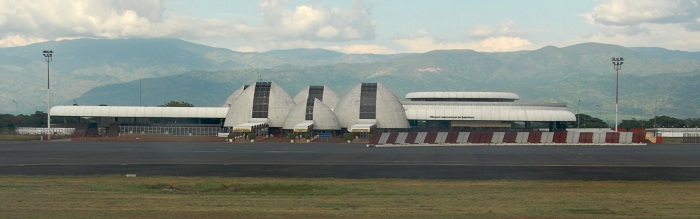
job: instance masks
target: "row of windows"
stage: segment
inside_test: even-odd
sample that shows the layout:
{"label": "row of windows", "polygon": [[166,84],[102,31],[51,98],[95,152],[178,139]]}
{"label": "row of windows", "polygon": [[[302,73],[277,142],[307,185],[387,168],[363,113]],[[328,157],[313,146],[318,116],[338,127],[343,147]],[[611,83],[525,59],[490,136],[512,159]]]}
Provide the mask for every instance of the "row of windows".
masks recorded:
{"label": "row of windows", "polygon": [[314,100],[316,99],[323,100],[323,96],[324,86],[310,86],[307,100],[306,109],[305,120],[313,120],[313,116]]}
{"label": "row of windows", "polygon": [[360,119],[376,119],[376,103],[377,83],[363,83],[361,87],[360,102]]}
{"label": "row of windows", "polygon": [[269,97],[271,86],[271,82],[257,82],[256,84],[253,102],[252,118],[268,118],[269,101]]}

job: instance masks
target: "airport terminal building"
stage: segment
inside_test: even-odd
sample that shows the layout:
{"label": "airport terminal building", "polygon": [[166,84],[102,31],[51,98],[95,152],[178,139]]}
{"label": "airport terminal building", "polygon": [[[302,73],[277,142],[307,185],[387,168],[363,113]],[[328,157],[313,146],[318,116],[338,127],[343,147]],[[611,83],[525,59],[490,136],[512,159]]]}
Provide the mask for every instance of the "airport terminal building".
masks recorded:
{"label": "airport terminal building", "polygon": [[51,108],[50,113],[52,117],[63,117],[66,122],[78,118],[90,117],[99,119],[96,126],[117,133],[167,134],[182,135],[216,135],[222,133],[255,133],[259,135],[274,135],[294,133],[314,135],[321,133],[336,135],[348,132],[353,133],[360,137],[366,137],[371,133],[405,131],[458,131],[481,130],[499,131],[514,130],[528,130],[532,122],[547,123],[550,131],[566,129],[562,122],[576,121],[575,115],[567,109],[566,104],[554,103],[524,103],[516,102],[519,98],[518,94],[499,92],[418,92],[408,93],[403,101],[397,98],[391,90],[379,83],[361,83],[351,88],[345,95],[341,96],[327,86],[307,86],[292,98],[284,89],[274,82],[258,82],[237,88],[220,107],[149,107],[127,106],[56,106]]}

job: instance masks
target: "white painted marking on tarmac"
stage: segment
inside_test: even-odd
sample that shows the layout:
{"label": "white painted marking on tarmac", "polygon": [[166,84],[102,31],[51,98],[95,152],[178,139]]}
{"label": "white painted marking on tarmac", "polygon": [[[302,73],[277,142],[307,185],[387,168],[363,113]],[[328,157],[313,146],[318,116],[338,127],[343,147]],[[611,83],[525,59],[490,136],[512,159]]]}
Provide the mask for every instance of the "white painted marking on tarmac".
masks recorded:
{"label": "white painted marking on tarmac", "polygon": [[312,153],[315,151],[264,151],[264,153]]}

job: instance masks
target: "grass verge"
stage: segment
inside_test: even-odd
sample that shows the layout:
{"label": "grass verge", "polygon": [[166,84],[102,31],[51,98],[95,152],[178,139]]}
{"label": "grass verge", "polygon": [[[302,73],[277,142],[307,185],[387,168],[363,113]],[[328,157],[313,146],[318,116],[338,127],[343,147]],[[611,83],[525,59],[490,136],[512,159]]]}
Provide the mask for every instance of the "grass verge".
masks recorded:
{"label": "grass verge", "polygon": [[636,218],[644,217],[665,218],[673,217],[688,218],[700,218],[700,182],[616,181],[454,181],[432,180],[357,179],[241,178],[195,177],[151,177],[95,176],[86,177],[30,176],[1,176],[0,181],[0,218],[351,218],[462,218],[466,217],[495,218]]}

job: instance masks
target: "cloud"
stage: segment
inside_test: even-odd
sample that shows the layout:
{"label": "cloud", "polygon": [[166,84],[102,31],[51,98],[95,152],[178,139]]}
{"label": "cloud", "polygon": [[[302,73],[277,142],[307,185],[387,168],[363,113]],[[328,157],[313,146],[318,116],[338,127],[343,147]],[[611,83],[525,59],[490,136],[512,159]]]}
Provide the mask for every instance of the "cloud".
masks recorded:
{"label": "cloud", "polygon": [[374,39],[375,34],[374,29],[375,23],[365,5],[358,0],[350,9],[345,9],[320,5],[300,5],[290,9],[287,1],[273,0],[260,0],[259,9],[265,22],[255,26],[225,20],[200,18],[164,13],[166,9],[165,0],[102,0],[98,1],[82,0],[40,0],[24,1],[0,0],[0,47],[14,46],[43,41],[65,38],[125,38],[134,37],[145,38],[168,37],[187,39],[199,39],[216,37],[223,38],[240,38],[255,42],[306,41],[326,41],[331,42]]}
{"label": "cloud", "polygon": [[336,51],[348,54],[393,54],[397,52],[392,49],[382,46],[378,45],[356,44],[340,46],[334,46],[324,47],[327,49]]}
{"label": "cloud", "polygon": [[468,37],[475,38],[485,38],[497,36],[513,36],[522,37],[526,35],[525,33],[517,29],[517,25],[514,21],[509,19],[504,19],[499,25],[495,27],[486,25],[482,25],[478,26],[473,30],[468,33]]}
{"label": "cloud", "polygon": [[405,48],[409,52],[426,52],[434,50],[443,50],[468,49],[485,52],[502,52],[520,50],[524,49],[533,44],[525,39],[517,37],[508,37],[504,36],[494,37],[488,37],[482,40],[458,42],[453,42],[441,40],[427,34],[422,33],[413,36],[396,39],[394,41]]}
{"label": "cloud", "polygon": [[589,23],[597,25],[603,29],[617,29],[627,35],[632,35],[648,33],[648,26],[655,25],[662,25],[671,24],[683,27],[689,31],[700,31],[700,4],[698,1],[678,0],[656,1],[615,0],[614,0],[610,0],[596,6],[589,12],[583,15]]}
{"label": "cloud", "polygon": [[494,28],[484,25],[480,25],[469,33],[468,35],[471,37],[479,38],[486,37],[493,35],[495,32]]}
{"label": "cloud", "polygon": [[[216,20],[209,20],[186,17],[163,17],[165,7],[162,1],[156,0],[124,0],[82,1],[50,0],[22,1],[0,0],[0,28],[4,31],[0,34],[0,38],[7,39],[2,42],[0,46],[13,46],[12,41],[17,42],[17,38],[54,40],[65,38],[79,38],[83,37],[94,38],[154,37],[178,37],[189,38],[213,36],[226,34],[212,34],[211,30],[215,28],[231,28],[236,29],[235,25]],[[25,40],[24,43],[31,43],[37,40]]]}
{"label": "cloud", "polygon": [[15,35],[8,35],[1,38],[0,39],[0,47],[7,47],[20,46],[34,43],[47,41],[46,39],[42,38],[38,38],[25,36]]}
{"label": "cloud", "polygon": [[700,2],[696,1],[682,0],[650,1],[620,0],[609,0],[599,4],[587,13],[583,14],[583,18],[590,24],[597,28],[594,32],[584,34],[583,40],[616,44],[626,46],[657,46],[671,49],[688,50],[700,50],[700,35]]}
{"label": "cloud", "polygon": [[[639,34],[629,35],[625,33],[616,33],[613,28],[603,28],[599,32],[588,35],[582,38],[583,41],[608,43],[625,46],[638,46],[647,47],[652,46],[685,51],[700,51],[700,32],[694,31],[690,31],[685,27],[674,24],[658,24],[650,25],[647,24],[643,25],[644,32]],[[620,28],[620,31],[626,31],[626,28]]]}
{"label": "cloud", "polygon": [[530,41],[517,37],[490,37],[478,43],[482,50],[489,51],[512,51],[517,49],[521,49],[532,44]]}
{"label": "cloud", "polygon": [[460,42],[449,42],[438,39],[430,35],[424,31],[420,31],[413,35],[405,37],[398,38],[393,41],[400,45],[408,52],[426,52],[434,50],[440,50],[463,49],[474,49],[475,45],[474,43]]}
{"label": "cloud", "polygon": [[374,28],[377,24],[372,18],[366,5],[360,1],[354,1],[351,10],[346,10],[335,7],[331,8],[321,5],[300,5],[293,9],[288,9],[286,4],[282,1],[278,0],[262,0],[258,7],[263,16],[265,23],[262,32],[272,33],[269,37],[275,39],[302,40],[342,41],[355,40],[369,40],[374,39],[375,35]]}
{"label": "cloud", "polygon": [[597,5],[593,10],[585,15],[590,22],[608,26],[633,26],[647,23],[664,24],[672,23],[679,24],[692,24],[697,22],[700,17],[700,8],[697,1],[679,0],[651,1],[627,0],[610,0],[610,1]]}
{"label": "cloud", "polygon": [[481,25],[468,32],[466,38],[462,41],[453,41],[443,40],[433,36],[422,30],[412,35],[398,38],[393,41],[407,49],[407,52],[425,52],[433,50],[468,49],[477,51],[490,52],[502,52],[520,50],[529,48],[532,44],[529,40],[525,39],[526,34],[522,31],[518,30],[514,21],[507,19],[495,27],[485,25]]}

